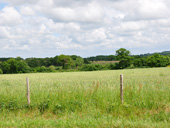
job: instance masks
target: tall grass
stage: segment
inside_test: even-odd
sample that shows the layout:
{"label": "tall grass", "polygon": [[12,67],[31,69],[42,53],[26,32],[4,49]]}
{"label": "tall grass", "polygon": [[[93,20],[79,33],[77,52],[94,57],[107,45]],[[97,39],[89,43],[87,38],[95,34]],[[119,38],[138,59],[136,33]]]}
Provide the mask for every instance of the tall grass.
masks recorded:
{"label": "tall grass", "polygon": [[[0,126],[3,127],[72,127],[170,127],[170,68],[154,68],[150,69],[144,69],[122,70],[87,72],[78,72],[56,73],[43,73],[8,75],[0,75]],[[120,74],[124,74],[124,104],[121,106],[119,88],[120,82],[119,80]],[[30,81],[31,102],[30,106],[27,105],[26,92],[26,77],[29,77]]]}

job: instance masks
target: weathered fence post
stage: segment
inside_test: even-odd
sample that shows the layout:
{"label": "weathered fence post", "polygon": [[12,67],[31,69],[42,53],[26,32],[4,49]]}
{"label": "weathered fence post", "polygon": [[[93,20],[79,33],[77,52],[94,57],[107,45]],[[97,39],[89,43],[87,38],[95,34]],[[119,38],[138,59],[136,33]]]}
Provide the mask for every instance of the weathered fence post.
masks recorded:
{"label": "weathered fence post", "polygon": [[120,77],[120,92],[121,104],[123,104],[123,74],[121,74]]}
{"label": "weathered fence post", "polygon": [[27,102],[29,106],[30,104],[30,96],[29,83],[29,78],[27,76],[26,80],[27,86]]}

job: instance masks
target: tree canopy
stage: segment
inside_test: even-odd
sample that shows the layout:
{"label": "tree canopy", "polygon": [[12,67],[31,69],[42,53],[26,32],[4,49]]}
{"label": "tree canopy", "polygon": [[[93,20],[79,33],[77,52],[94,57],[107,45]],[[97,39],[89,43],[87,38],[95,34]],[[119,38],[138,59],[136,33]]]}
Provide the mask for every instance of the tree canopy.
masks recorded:
{"label": "tree canopy", "polygon": [[[38,72],[54,72],[58,70],[59,71],[64,71],[67,69],[72,69],[67,71],[77,70],[88,71],[102,70],[106,70],[110,69],[111,70],[115,69],[134,68],[156,67],[170,67],[170,56],[168,51],[160,53],[141,55],[131,55],[130,51],[124,48],[121,48],[116,51],[115,55],[100,55],[92,57],[87,58],[83,58],[79,56],[75,55],[58,55],[54,57],[38,58],[28,58],[24,59],[20,57],[14,58],[0,58],[0,74],[17,73]],[[101,61],[106,61],[102,64]],[[95,63],[91,62],[93,61],[97,61]]]}
{"label": "tree canopy", "polygon": [[74,61],[73,60],[70,56],[66,55],[61,55],[59,56],[58,57],[57,62],[61,64],[63,69],[67,69],[71,67],[74,67],[75,65]]}
{"label": "tree canopy", "polygon": [[123,48],[120,48],[120,49],[116,51],[116,59],[119,60],[118,68],[124,68],[129,67],[132,63],[132,57],[130,55],[130,51]]}

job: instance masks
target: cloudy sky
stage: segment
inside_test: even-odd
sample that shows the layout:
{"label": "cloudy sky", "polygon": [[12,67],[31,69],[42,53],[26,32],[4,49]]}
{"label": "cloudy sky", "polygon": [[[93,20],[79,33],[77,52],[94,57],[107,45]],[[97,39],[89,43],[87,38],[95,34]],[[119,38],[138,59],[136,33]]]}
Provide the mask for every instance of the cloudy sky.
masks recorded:
{"label": "cloudy sky", "polygon": [[84,57],[99,55],[106,55],[115,54],[115,51],[122,47],[130,50],[132,54],[152,53],[153,52],[170,51],[170,0],[27,0],[0,0],[0,57],[15,57],[20,56],[24,58],[29,57],[53,57],[57,55],[64,54],[71,55],[75,54]]}

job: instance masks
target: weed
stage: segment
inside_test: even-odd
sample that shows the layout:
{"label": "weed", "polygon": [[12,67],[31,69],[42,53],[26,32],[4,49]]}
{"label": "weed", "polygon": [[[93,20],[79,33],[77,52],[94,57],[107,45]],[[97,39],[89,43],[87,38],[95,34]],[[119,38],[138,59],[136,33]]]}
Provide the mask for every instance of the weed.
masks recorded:
{"label": "weed", "polygon": [[46,110],[49,108],[49,104],[50,100],[48,99],[46,99],[39,104],[38,109],[39,109],[41,114],[43,114],[45,111]]}

